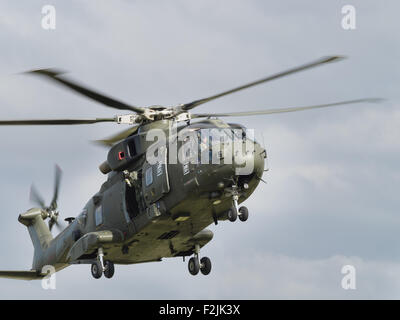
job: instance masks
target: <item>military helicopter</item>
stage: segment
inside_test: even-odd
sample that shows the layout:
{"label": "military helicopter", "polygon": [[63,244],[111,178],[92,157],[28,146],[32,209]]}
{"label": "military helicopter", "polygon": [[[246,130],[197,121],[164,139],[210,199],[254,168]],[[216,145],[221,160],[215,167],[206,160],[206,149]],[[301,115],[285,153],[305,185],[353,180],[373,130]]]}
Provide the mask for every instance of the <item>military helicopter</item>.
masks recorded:
{"label": "military helicopter", "polygon": [[[97,142],[110,148],[106,159],[99,167],[101,172],[108,176],[99,191],[88,201],[79,216],[65,218],[68,224],[54,239],[51,232],[53,226],[60,225],[57,204],[61,175],[61,171],[56,165],[54,195],[48,207],[35,188],[31,188],[31,198],[38,206],[19,215],[18,221],[27,227],[34,247],[32,270],[26,271],[0,271],[0,277],[29,280],[44,278],[48,273],[43,271],[45,266],[52,266],[56,272],[74,264],[87,264],[91,266],[91,275],[98,280],[103,275],[107,278],[113,278],[116,264],[131,264],[156,261],[169,257],[190,257],[187,268],[192,275],[211,273],[211,260],[207,257],[200,257],[200,249],[214,237],[212,231],[206,229],[210,224],[228,220],[232,222],[237,220],[246,221],[250,211],[244,206],[239,207],[254,191],[262,179],[265,168],[266,150],[252,138],[247,136],[243,125],[225,122],[218,118],[227,117],[262,115],[291,112],[365,102],[376,102],[377,98],[361,99],[309,106],[225,113],[190,113],[193,108],[227,95],[292,74],[343,59],[338,56],[328,56],[209,97],[170,107],[157,106],[139,107],[128,104],[93,90],[65,76],[63,72],[55,69],[32,70],[26,73],[47,79],[111,108],[130,111],[130,114],[107,118],[85,119],[7,120],[0,121],[0,125],[75,125],[108,122],[131,125],[128,129]],[[203,130],[222,129],[229,132],[241,128],[241,144],[250,143],[253,147],[252,151],[244,154],[254,165],[250,173],[238,175],[236,170],[242,163],[234,153],[231,163],[170,163],[171,151],[170,144],[156,152],[165,162],[149,163],[146,153],[154,141],[148,141],[145,136],[154,129],[165,133],[166,141],[177,140],[177,134],[171,134],[171,125],[177,125],[177,132],[188,131],[198,133]],[[222,141],[207,141],[211,146],[210,156],[221,156]],[[182,146],[185,141],[178,141],[177,145]]]}

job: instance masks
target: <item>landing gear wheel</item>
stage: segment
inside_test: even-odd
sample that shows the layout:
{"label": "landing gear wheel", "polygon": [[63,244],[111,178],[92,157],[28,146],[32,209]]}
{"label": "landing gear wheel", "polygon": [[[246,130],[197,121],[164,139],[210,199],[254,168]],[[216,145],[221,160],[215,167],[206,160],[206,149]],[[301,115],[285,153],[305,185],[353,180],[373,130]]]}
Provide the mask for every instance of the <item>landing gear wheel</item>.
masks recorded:
{"label": "landing gear wheel", "polygon": [[208,275],[211,271],[212,263],[211,265],[211,260],[207,257],[202,257],[200,261],[200,270],[203,275]]}
{"label": "landing gear wheel", "polygon": [[245,221],[247,221],[249,215],[248,208],[244,206],[243,206],[239,208],[239,219],[244,222]]}
{"label": "landing gear wheel", "polygon": [[104,276],[107,278],[112,278],[114,274],[115,269],[114,267],[114,263],[110,261],[106,260],[104,263],[105,267]]}
{"label": "landing gear wheel", "polygon": [[198,259],[193,257],[189,259],[188,266],[189,273],[193,275],[197,275],[200,269],[200,265]]}
{"label": "landing gear wheel", "polygon": [[99,279],[102,275],[102,268],[100,262],[97,261],[91,265],[91,271],[92,275],[95,279]]}
{"label": "landing gear wheel", "polygon": [[233,206],[228,210],[227,215],[228,218],[231,222],[235,222],[237,220],[238,214],[237,210],[235,206]]}

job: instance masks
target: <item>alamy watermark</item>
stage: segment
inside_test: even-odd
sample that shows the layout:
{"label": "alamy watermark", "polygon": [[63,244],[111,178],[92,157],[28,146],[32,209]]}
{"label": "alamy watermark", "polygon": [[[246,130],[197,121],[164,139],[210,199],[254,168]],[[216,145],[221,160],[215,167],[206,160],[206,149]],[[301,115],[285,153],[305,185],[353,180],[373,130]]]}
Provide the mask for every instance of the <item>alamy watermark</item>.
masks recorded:
{"label": "alamy watermark", "polygon": [[[255,158],[254,154],[255,152],[254,130],[250,129],[214,128],[194,128],[188,127],[183,129],[178,132],[176,125],[171,125],[167,135],[162,129],[155,129],[149,130],[146,134],[146,141],[153,142],[146,150],[146,159],[149,164],[153,165],[166,164],[182,164],[184,167],[189,164],[215,164],[213,165],[227,164],[232,165],[235,169],[236,175],[247,175],[253,173]],[[168,148],[168,160],[165,154]]]}
{"label": "alamy watermark", "polygon": [[56,10],[54,6],[52,5],[44,5],[42,8],[41,12],[43,16],[42,17],[41,21],[41,25],[44,30],[55,30],[56,28]]}
{"label": "alamy watermark", "polygon": [[356,268],[352,265],[344,265],[341,270],[341,273],[346,275],[342,278],[341,285],[341,287],[345,290],[350,290],[348,289],[355,290],[356,288]]}
{"label": "alamy watermark", "polygon": [[343,15],[343,17],[341,21],[341,25],[344,30],[355,30],[356,28],[356,10],[354,6],[352,5],[346,5],[342,7],[341,12]]}
{"label": "alamy watermark", "polygon": [[53,265],[44,265],[41,271],[42,273],[47,275],[41,280],[41,285],[44,290],[49,290],[47,289],[55,290],[56,288],[56,271]]}

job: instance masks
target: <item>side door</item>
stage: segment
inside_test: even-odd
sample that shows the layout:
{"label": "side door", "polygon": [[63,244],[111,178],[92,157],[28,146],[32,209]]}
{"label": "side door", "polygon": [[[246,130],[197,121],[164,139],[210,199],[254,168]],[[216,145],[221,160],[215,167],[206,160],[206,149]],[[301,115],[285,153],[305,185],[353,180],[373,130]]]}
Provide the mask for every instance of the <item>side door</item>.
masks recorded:
{"label": "side door", "polygon": [[165,161],[159,161],[152,165],[146,161],[142,168],[142,188],[145,201],[146,205],[148,206],[162,198],[163,195],[169,192],[170,188],[168,176],[167,155],[167,148],[163,146],[159,150],[160,154],[160,158]]}

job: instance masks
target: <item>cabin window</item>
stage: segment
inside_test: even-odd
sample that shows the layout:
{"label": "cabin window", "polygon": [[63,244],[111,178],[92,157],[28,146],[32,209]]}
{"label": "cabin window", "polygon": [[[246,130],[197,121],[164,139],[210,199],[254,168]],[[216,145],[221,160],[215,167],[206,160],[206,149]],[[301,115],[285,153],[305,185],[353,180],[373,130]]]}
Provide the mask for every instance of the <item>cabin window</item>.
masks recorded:
{"label": "cabin window", "polygon": [[146,170],[145,174],[145,178],[146,186],[148,186],[152,184],[153,180],[153,176],[152,167],[150,167]]}
{"label": "cabin window", "polygon": [[96,226],[98,226],[102,224],[103,223],[102,210],[102,206],[98,206],[95,211],[95,222]]}

